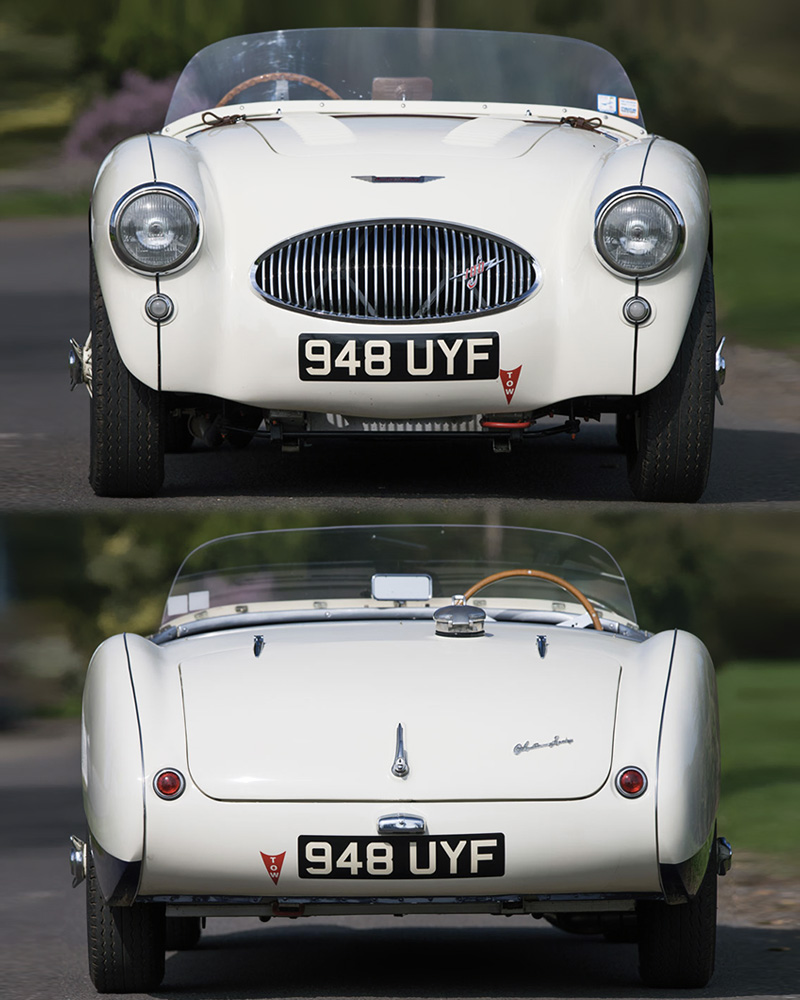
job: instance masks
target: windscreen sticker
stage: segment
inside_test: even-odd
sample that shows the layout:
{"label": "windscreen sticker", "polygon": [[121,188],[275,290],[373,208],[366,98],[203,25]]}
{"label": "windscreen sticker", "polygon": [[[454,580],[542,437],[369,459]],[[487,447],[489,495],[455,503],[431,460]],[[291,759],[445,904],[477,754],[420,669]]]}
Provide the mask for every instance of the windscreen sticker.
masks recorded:
{"label": "windscreen sticker", "polygon": [[617,100],[616,96],[603,94],[597,94],[597,110],[601,112],[613,114],[617,114]]}
{"label": "windscreen sticker", "polygon": [[637,99],[621,98],[619,100],[619,115],[623,117],[635,119],[639,117],[639,103]]}
{"label": "windscreen sticker", "polygon": [[278,883],[286,853],[285,851],[276,855],[260,853],[268,874],[276,886]]}
{"label": "windscreen sticker", "polygon": [[522,365],[512,370],[500,370],[500,376],[502,381],[507,403],[510,405],[516,389]]}
{"label": "windscreen sticker", "polygon": [[188,608],[189,612],[193,612],[207,610],[210,606],[210,593],[207,589],[203,591],[193,591],[188,594]]}

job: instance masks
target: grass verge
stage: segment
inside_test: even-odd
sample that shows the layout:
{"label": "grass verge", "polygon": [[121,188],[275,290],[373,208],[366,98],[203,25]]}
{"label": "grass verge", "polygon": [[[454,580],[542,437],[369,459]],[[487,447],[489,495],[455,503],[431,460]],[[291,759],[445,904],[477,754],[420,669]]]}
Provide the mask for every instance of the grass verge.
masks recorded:
{"label": "grass verge", "polygon": [[774,175],[776,176],[712,177],[710,181],[714,231],[714,262],[719,323],[722,330],[734,340],[757,347],[783,349],[800,348],[800,329],[797,318],[800,313],[800,284],[796,278],[796,262],[800,254],[800,230],[791,221],[800,217],[800,175]]}
{"label": "grass verge", "polygon": [[0,219],[36,217],[69,216],[85,216],[89,206],[89,192],[74,192],[64,193],[56,191],[32,189],[23,189],[16,191],[0,192]]}
{"label": "grass verge", "polygon": [[722,669],[718,675],[722,738],[722,795],[718,824],[719,832],[730,840],[734,849],[771,855],[783,855],[794,866],[800,867],[800,728],[797,721],[800,702],[800,662],[766,662],[735,663]]}

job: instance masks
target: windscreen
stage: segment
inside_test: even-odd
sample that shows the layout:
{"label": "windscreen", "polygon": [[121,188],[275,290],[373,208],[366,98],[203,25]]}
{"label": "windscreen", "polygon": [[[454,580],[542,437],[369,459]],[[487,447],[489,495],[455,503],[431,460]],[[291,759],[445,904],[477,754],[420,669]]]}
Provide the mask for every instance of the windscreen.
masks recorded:
{"label": "windscreen", "polygon": [[639,105],[625,71],[613,56],[591,43],[550,35],[447,29],[379,28],[320,28],[259,33],[229,38],[207,47],[192,58],[178,81],[165,121],[165,125],[198,111],[265,101],[337,99],[348,101],[393,100],[421,100],[555,105],[617,115],[643,125]]}
{"label": "windscreen", "polygon": [[[428,574],[432,579],[433,601],[447,602],[487,576],[509,569],[535,569],[561,577],[585,594],[596,607],[632,623],[636,621],[628,587],[618,565],[604,548],[578,536],[544,530],[480,525],[381,525],[268,531],[229,536],[209,542],[189,554],[178,572],[166,603],[163,625],[188,614],[209,617],[292,603],[293,607],[325,608],[330,601],[360,607],[370,602],[372,574]],[[505,607],[524,606],[532,597],[557,603],[574,601],[558,585],[545,581],[511,577],[492,584],[479,593],[482,598],[501,598]]]}

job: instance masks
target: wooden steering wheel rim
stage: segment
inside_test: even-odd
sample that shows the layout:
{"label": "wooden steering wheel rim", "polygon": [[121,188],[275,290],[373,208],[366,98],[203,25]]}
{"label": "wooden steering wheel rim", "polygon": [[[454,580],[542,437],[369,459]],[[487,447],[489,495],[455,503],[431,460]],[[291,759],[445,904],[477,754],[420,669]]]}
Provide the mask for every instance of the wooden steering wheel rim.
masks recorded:
{"label": "wooden steering wheel rim", "polygon": [[490,575],[477,582],[465,592],[464,596],[467,601],[477,592],[495,581],[502,579],[521,576],[542,579],[555,583],[577,598],[590,616],[594,629],[602,631],[602,625],[595,609],[583,593],[567,581],[560,577],[543,571],[528,569],[504,570]]}
{"label": "wooden steering wheel rim", "polygon": [[258,83],[276,80],[284,80],[302,83],[317,89],[332,99],[339,100],[343,99],[338,94],[325,84],[315,78],[300,74],[288,72],[273,72],[252,77],[244,81],[227,92],[215,107],[223,107],[233,98],[243,91]]}

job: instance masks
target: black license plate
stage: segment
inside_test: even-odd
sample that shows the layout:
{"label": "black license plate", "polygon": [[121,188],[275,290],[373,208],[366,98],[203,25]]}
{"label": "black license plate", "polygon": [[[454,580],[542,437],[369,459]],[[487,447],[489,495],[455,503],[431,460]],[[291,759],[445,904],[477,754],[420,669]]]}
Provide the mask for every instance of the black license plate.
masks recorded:
{"label": "black license plate", "polygon": [[306,381],[438,381],[493,380],[499,376],[499,335],[494,332],[485,333],[424,335],[406,334],[301,334],[299,340],[299,378]]}
{"label": "black license plate", "polygon": [[505,870],[504,835],[499,833],[470,835],[357,837],[337,836],[299,836],[298,841],[298,871],[301,878],[318,879],[421,879],[474,878],[503,876]]}

